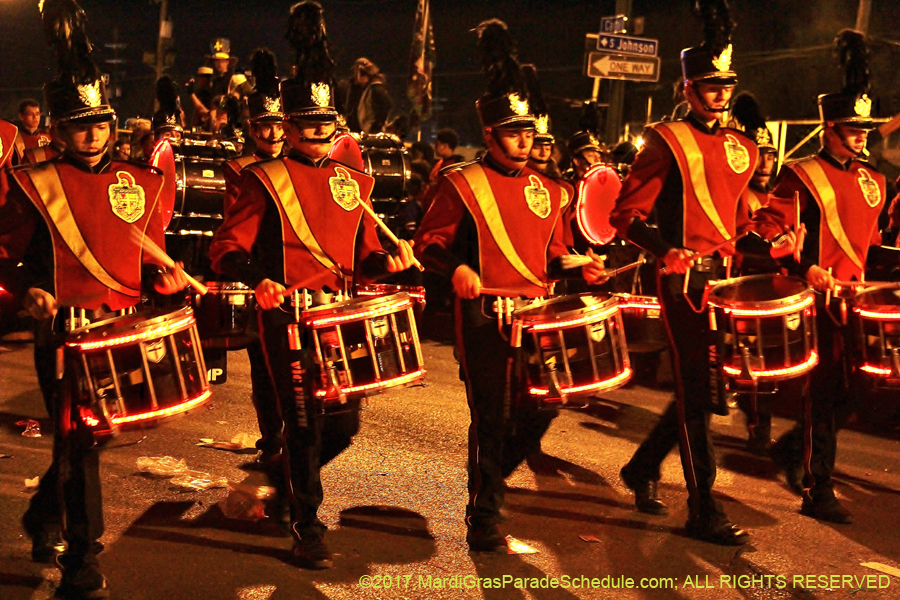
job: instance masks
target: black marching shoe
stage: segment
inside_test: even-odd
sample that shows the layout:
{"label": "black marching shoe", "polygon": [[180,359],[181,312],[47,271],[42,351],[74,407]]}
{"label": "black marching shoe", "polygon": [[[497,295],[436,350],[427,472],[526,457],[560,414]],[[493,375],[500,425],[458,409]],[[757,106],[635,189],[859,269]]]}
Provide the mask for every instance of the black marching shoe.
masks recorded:
{"label": "black marching shoe", "polygon": [[750,539],[749,533],[731,522],[723,515],[716,515],[709,517],[700,517],[689,519],[686,524],[686,532],[689,537],[715,544],[727,546],[739,546],[748,543]]}
{"label": "black marching shoe", "polygon": [[801,515],[812,517],[818,520],[839,524],[850,524],[854,522],[853,514],[848,510],[833,496],[813,500],[806,498],[803,500],[800,511]]}
{"label": "black marching shoe", "polygon": [[501,534],[497,525],[493,525],[485,527],[469,527],[467,532],[466,541],[471,552],[485,552],[506,554],[508,549],[507,542],[504,536]]}
{"label": "black marching shoe", "polygon": [[96,563],[85,564],[75,567],[65,567],[65,556],[61,556],[56,560],[62,572],[61,582],[56,591],[56,596],[73,600],[96,600],[108,598],[110,594],[106,579]]}
{"label": "black marching shoe", "polygon": [[638,511],[646,514],[657,515],[663,515],[668,514],[667,505],[659,499],[657,490],[658,482],[654,480],[641,480],[634,477],[628,469],[627,465],[620,470],[620,476],[625,485],[634,493],[635,505]]}
{"label": "black marching shoe", "polygon": [[333,557],[326,545],[322,536],[314,535],[302,537],[299,541],[295,541],[292,550],[292,560],[295,565],[305,569],[328,569],[333,567]]}

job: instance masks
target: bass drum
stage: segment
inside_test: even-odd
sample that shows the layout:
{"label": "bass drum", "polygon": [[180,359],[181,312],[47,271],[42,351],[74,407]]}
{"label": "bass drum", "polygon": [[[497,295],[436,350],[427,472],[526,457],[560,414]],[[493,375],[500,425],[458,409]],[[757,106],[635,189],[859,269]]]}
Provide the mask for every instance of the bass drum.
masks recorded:
{"label": "bass drum", "polygon": [[407,184],[410,178],[410,160],[409,155],[400,139],[390,134],[379,133],[377,134],[360,134],[357,138],[361,149],[365,172],[375,179],[372,197],[373,201],[384,200],[400,200],[407,197]]}
{"label": "bass drum", "polygon": [[608,165],[598,164],[587,171],[579,185],[576,195],[576,205],[575,209],[578,227],[588,242],[594,245],[606,245],[613,241],[616,235],[616,229],[609,224],[609,217],[622,186],[619,173]]}

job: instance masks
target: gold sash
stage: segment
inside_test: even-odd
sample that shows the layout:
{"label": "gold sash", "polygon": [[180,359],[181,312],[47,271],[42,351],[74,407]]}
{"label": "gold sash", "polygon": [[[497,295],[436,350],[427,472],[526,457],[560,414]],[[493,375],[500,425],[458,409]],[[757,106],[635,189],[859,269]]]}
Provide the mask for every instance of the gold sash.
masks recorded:
{"label": "gold sash", "polygon": [[301,242],[315,259],[326,268],[339,275],[344,276],[341,271],[322,249],[311,230],[307,221],[289,173],[283,161],[279,160],[262,162],[258,167],[265,172],[271,182],[274,191],[295,233]]}
{"label": "gold sash", "polygon": [[[659,124],[671,132],[680,146],[687,161],[687,165],[680,165],[683,173],[687,172],[695,195],[704,212],[716,228],[725,241],[733,236],[725,226],[719,214],[711,197],[705,170],[704,156],[697,143],[690,131],[690,126],[682,122],[672,122]],[[673,153],[677,161],[679,154]]]}
{"label": "gold sash", "polygon": [[510,239],[502,219],[488,180],[482,166],[478,164],[472,164],[459,171],[468,184],[487,224],[489,231],[495,242],[511,265],[521,276],[531,283],[539,287],[545,288],[546,284],[536,277],[520,257],[516,251]]}
{"label": "gold sash", "polygon": [[37,168],[26,172],[38,193],[40,202],[42,203],[65,244],[89,273],[105,286],[121,294],[131,297],[140,297],[140,290],[131,288],[119,282],[107,272],[92,253],[83,237],[72,213],[57,169],[55,164],[49,164],[44,168]]}
{"label": "gold sash", "polygon": [[820,207],[829,230],[843,251],[859,269],[864,269],[863,262],[854,249],[843,227],[838,213],[835,192],[828,179],[826,174],[817,160],[812,159],[796,163],[797,167],[803,170],[811,182],[813,187],[812,192]]}

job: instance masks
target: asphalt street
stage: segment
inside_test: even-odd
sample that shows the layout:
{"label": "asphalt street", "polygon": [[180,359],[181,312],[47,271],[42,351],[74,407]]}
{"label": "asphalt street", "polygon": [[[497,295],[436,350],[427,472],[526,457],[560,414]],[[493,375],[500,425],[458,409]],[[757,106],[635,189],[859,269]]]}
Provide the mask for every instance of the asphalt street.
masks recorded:
{"label": "asphalt street", "polygon": [[[270,518],[255,522],[226,518],[217,504],[228,492],[221,488],[193,492],[137,470],[137,458],[167,456],[184,459],[190,468],[233,480],[259,484],[260,473],[253,470],[254,450],[235,452],[199,446],[200,439],[227,441],[239,433],[259,435],[249,396],[249,369],[245,352],[230,353],[229,382],[215,387],[210,404],[153,428],[126,432],[106,445],[101,455],[106,531],[100,561],[115,598],[140,599],[427,598],[547,599],[600,598],[681,599],[900,598],[900,433],[891,420],[893,406],[869,410],[864,421],[840,433],[836,493],[857,518],[854,525],[830,525],[799,515],[799,498],[786,487],[771,461],[747,453],[742,414],[713,418],[720,470],[715,488],[731,519],[752,532],[752,544],[741,548],[720,547],[685,537],[686,496],[679,458],[673,453],[665,462],[659,491],[671,508],[669,516],[653,517],[636,512],[618,473],[671,398],[663,368],[660,387],[633,385],[592,400],[587,408],[562,411],[543,441],[543,449],[510,477],[504,530],[535,553],[510,555],[469,554],[465,541],[467,404],[450,346],[431,341],[424,343],[428,385],[393,390],[372,398],[353,446],[323,470],[325,497],[320,513],[329,530],[326,539],[336,558],[333,570],[303,571],[288,563],[291,540]],[[0,569],[0,598],[8,600],[52,598],[60,575],[55,568],[30,562],[29,543],[18,522],[32,493],[25,480],[39,476],[50,462],[51,437],[25,438],[20,421],[31,418],[50,430],[33,371],[30,344],[4,343],[0,352]],[[788,430],[792,408],[787,400],[775,420],[775,434]]]}

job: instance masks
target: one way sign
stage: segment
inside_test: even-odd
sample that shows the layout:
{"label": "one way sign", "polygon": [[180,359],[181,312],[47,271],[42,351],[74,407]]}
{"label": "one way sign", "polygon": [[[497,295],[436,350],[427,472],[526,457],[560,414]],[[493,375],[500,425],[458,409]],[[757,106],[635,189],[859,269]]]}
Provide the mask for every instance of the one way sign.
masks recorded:
{"label": "one way sign", "polygon": [[629,55],[595,51],[591,51],[586,54],[586,73],[588,77],[647,82],[655,82],[659,81],[660,59],[656,57]]}

